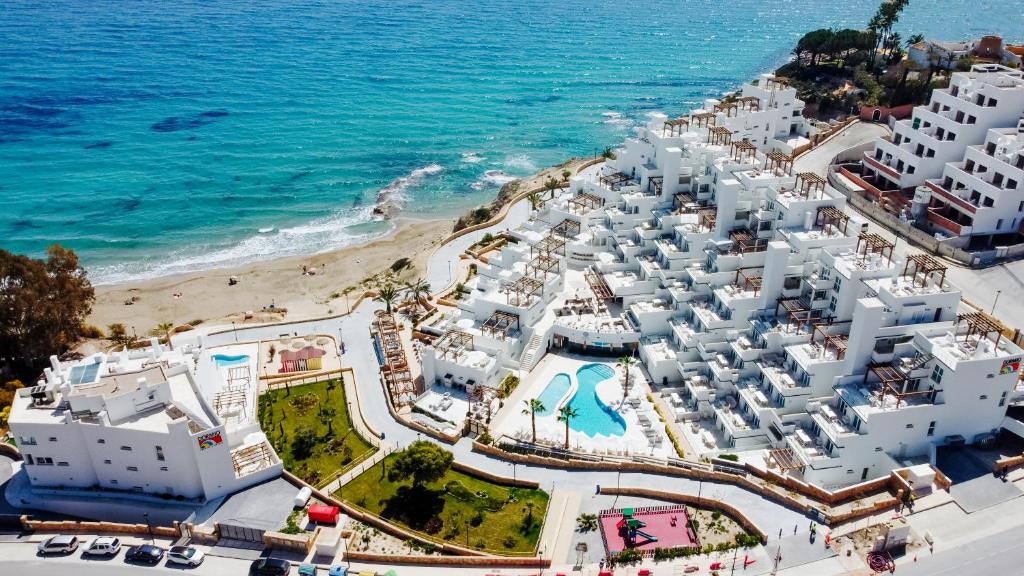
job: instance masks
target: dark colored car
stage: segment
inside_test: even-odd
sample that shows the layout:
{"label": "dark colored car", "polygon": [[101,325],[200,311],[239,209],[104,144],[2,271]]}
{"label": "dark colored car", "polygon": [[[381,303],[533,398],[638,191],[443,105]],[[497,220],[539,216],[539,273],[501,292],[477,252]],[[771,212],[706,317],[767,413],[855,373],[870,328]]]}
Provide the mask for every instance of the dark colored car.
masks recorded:
{"label": "dark colored car", "polygon": [[134,546],[129,549],[125,556],[125,561],[149,564],[155,565],[163,559],[165,552],[161,547],[148,544],[142,544],[144,545]]}
{"label": "dark colored car", "polygon": [[290,563],[282,559],[269,557],[256,560],[251,564],[249,572],[250,576],[286,576],[290,570]]}

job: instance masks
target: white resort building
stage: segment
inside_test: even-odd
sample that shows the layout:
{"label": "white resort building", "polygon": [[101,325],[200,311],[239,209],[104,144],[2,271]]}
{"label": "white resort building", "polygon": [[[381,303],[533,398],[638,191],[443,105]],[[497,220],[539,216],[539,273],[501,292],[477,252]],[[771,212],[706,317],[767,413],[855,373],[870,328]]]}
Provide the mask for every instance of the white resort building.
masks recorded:
{"label": "white resort building", "polygon": [[203,349],[198,347],[172,351],[152,340],[149,348],[95,354],[75,362],[61,362],[54,356],[38,386],[20,390],[11,409],[9,426],[23,456],[24,470],[34,490],[60,489],[62,494],[133,492],[181,498],[200,502],[215,499],[279,475],[283,464],[260,429],[256,416],[258,343]]}
{"label": "white resort building", "polygon": [[[509,372],[523,379],[513,404],[491,422],[491,434],[512,441],[532,441],[531,418],[520,414],[523,399],[539,398],[545,408],[536,415],[538,442],[561,447],[566,423],[555,420],[561,407],[575,408],[568,442],[573,450],[599,454],[676,455],[663,436],[666,423],[682,432],[689,458],[735,453],[745,462],[789,473],[821,486],[835,487],[881,476],[908,461],[929,461],[937,444],[979,441],[999,429],[1018,374],[1022,350],[1000,336],[1000,325],[984,314],[959,309],[960,293],[944,281],[944,265],[923,253],[896,260],[891,244],[844,211],[845,199],[815,173],[795,173],[787,144],[812,134],[794,90],[767,74],[735,96],[705,102],[704,107],[678,119],[656,114],[607,161],[572,178],[567,191],[547,201],[470,280],[456,312],[427,327],[439,336],[420,353],[426,387],[496,388]],[[615,357],[632,355],[639,361],[630,381],[647,383],[626,391]]]}

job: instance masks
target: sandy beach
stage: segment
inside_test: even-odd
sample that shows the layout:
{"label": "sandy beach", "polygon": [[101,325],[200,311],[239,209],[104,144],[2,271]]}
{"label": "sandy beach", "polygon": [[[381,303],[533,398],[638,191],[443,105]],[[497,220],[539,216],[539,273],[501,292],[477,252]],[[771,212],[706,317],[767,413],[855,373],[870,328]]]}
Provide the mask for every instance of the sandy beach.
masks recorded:
{"label": "sandy beach", "polygon": [[[88,322],[105,329],[108,324],[119,322],[141,335],[160,323],[168,321],[180,326],[198,319],[208,322],[229,321],[266,321],[285,317],[261,312],[266,307],[285,308],[289,319],[342,313],[346,311],[346,297],[342,293],[345,287],[356,285],[364,279],[387,269],[399,258],[410,258],[413,264],[402,276],[422,275],[430,255],[451,230],[452,220],[404,220],[396,220],[396,229],[388,235],[372,242],[305,257],[286,258],[236,267],[165,277],[137,283],[96,287],[96,301]],[[303,274],[304,265],[307,269],[316,268],[316,274]],[[229,286],[231,276],[237,277],[239,283]],[[353,304],[358,292],[354,292],[349,299]],[[254,313],[246,320],[246,312]]]}
{"label": "sandy beach", "polygon": [[[308,318],[346,312],[363,290],[358,285],[365,279],[389,269],[400,258],[409,258],[412,266],[402,271],[399,278],[410,279],[425,276],[428,259],[440,243],[451,233],[455,218],[426,220],[403,217],[393,220],[396,228],[386,236],[371,242],[313,255],[260,262],[249,265],[164,277],[141,282],[97,287],[95,304],[88,323],[104,329],[111,323],[120,323],[142,335],[160,323],[169,322],[179,326],[200,320],[205,323],[256,322]],[[539,187],[550,177],[561,178],[564,170],[576,171],[587,159],[573,158],[560,165],[548,167],[521,181],[521,190]],[[357,287],[346,301],[346,287]],[[275,310],[286,309],[286,314],[269,311],[271,304]],[[317,270],[315,274],[304,274],[304,268]],[[231,277],[238,278],[238,284],[228,285]]]}

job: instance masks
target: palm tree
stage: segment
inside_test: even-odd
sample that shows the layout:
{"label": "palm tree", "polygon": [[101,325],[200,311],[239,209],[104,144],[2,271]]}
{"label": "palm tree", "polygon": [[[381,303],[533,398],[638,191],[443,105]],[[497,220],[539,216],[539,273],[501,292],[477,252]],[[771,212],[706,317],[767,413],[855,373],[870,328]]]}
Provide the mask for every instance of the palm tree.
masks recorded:
{"label": "palm tree", "polygon": [[120,346],[126,348],[131,348],[137,340],[137,337],[132,334],[128,334],[123,323],[112,323],[107,326],[108,330],[108,339]]}
{"label": "palm tree", "polygon": [[392,311],[392,305],[399,298],[400,292],[399,288],[390,282],[385,282],[377,286],[377,296],[374,297],[374,301],[383,302],[386,306],[386,311],[389,315]]}
{"label": "palm tree", "polygon": [[157,325],[154,329],[150,331],[150,334],[154,336],[162,336],[166,337],[168,346],[173,350],[173,346],[171,342],[171,333],[174,328],[174,323],[165,322]]}
{"label": "palm tree", "polygon": [[569,448],[569,430],[570,420],[578,415],[578,411],[567,404],[559,409],[558,421],[561,421],[565,423],[565,438],[564,447],[567,451]]}
{"label": "palm tree", "polygon": [[622,368],[624,372],[623,391],[623,402],[626,398],[630,388],[630,375],[631,367],[635,365],[635,360],[629,356],[625,356],[618,359],[618,366]]}
{"label": "palm tree", "polygon": [[605,159],[616,159],[616,155],[612,147],[606,147],[600,155]]}
{"label": "palm tree", "polygon": [[531,191],[527,196],[527,200],[529,201],[532,210],[537,210],[542,207],[544,202],[539,193],[535,191]]}
{"label": "palm tree", "polygon": [[336,409],[332,407],[321,407],[320,412],[318,416],[321,423],[327,425],[328,429],[327,436],[330,437],[334,436],[333,429],[333,421],[337,413]]}
{"label": "palm tree", "polygon": [[559,182],[553,177],[549,177],[545,182],[544,186],[546,190],[550,193],[550,198],[553,199],[554,197],[554,191],[559,188]]}
{"label": "palm tree", "polygon": [[418,310],[420,307],[420,299],[425,294],[429,296],[430,290],[430,284],[421,278],[417,278],[416,280],[404,283],[406,293],[414,300],[414,310]]}
{"label": "palm tree", "polygon": [[526,407],[522,410],[522,414],[527,414],[531,416],[532,440],[536,444],[536,424],[535,417],[537,412],[541,412],[545,410],[543,403],[539,399],[533,398],[535,399],[523,400]]}

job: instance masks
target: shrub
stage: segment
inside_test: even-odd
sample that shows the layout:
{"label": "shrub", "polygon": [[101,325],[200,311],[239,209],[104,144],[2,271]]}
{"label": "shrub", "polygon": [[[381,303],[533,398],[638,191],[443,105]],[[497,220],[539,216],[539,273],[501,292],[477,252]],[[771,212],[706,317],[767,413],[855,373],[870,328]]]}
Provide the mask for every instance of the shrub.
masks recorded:
{"label": "shrub", "polygon": [[722,454],[718,456],[718,459],[731,461],[734,462],[738,462],[739,460],[738,456],[735,454]]}
{"label": "shrub", "polygon": [[456,499],[464,501],[468,501],[476,497],[475,495],[460,482],[457,480],[452,480],[445,484],[445,491]]}
{"label": "shrub", "polygon": [[94,325],[88,324],[83,324],[80,329],[80,334],[83,338],[92,339],[97,339],[102,338],[105,336],[103,331],[98,327]]}
{"label": "shrub", "polygon": [[638,563],[642,560],[642,554],[638,551],[634,549],[626,549],[615,555],[615,563],[630,565]]}
{"label": "shrub", "polygon": [[485,430],[476,440],[483,444],[488,445],[493,444],[493,439],[489,433],[490,432]]}
{"label": "shrub", "polygon": [[412,267],[412,263],[411,259],[407,257],[403,257],[395,261],[391,266],[391,271],[397,273],[404,269]]}
{"label": "shrub", "polygon": [[722,515],[720,511],[716,510],[712,512],[711,516],[713,520],[717,520],[721,518]]}
{"label": "shrub", "polygon": [[511,535],[507,535],[502,542],[503,546],[510,549],[515,547],[518,542],[515,537]]}
{"label": "shrub", "polygon": [[477,510],[476,514],[470,519],[470,525],[474,527],[478,527],[483,523],[485,515],[483,510]]}
{"label": "shrub", "polygon": [[440,517],[436,515],[427,520],[424,526],[424,532],[431,535],[436,534],[440,532],[443,526],[443,522]]}

